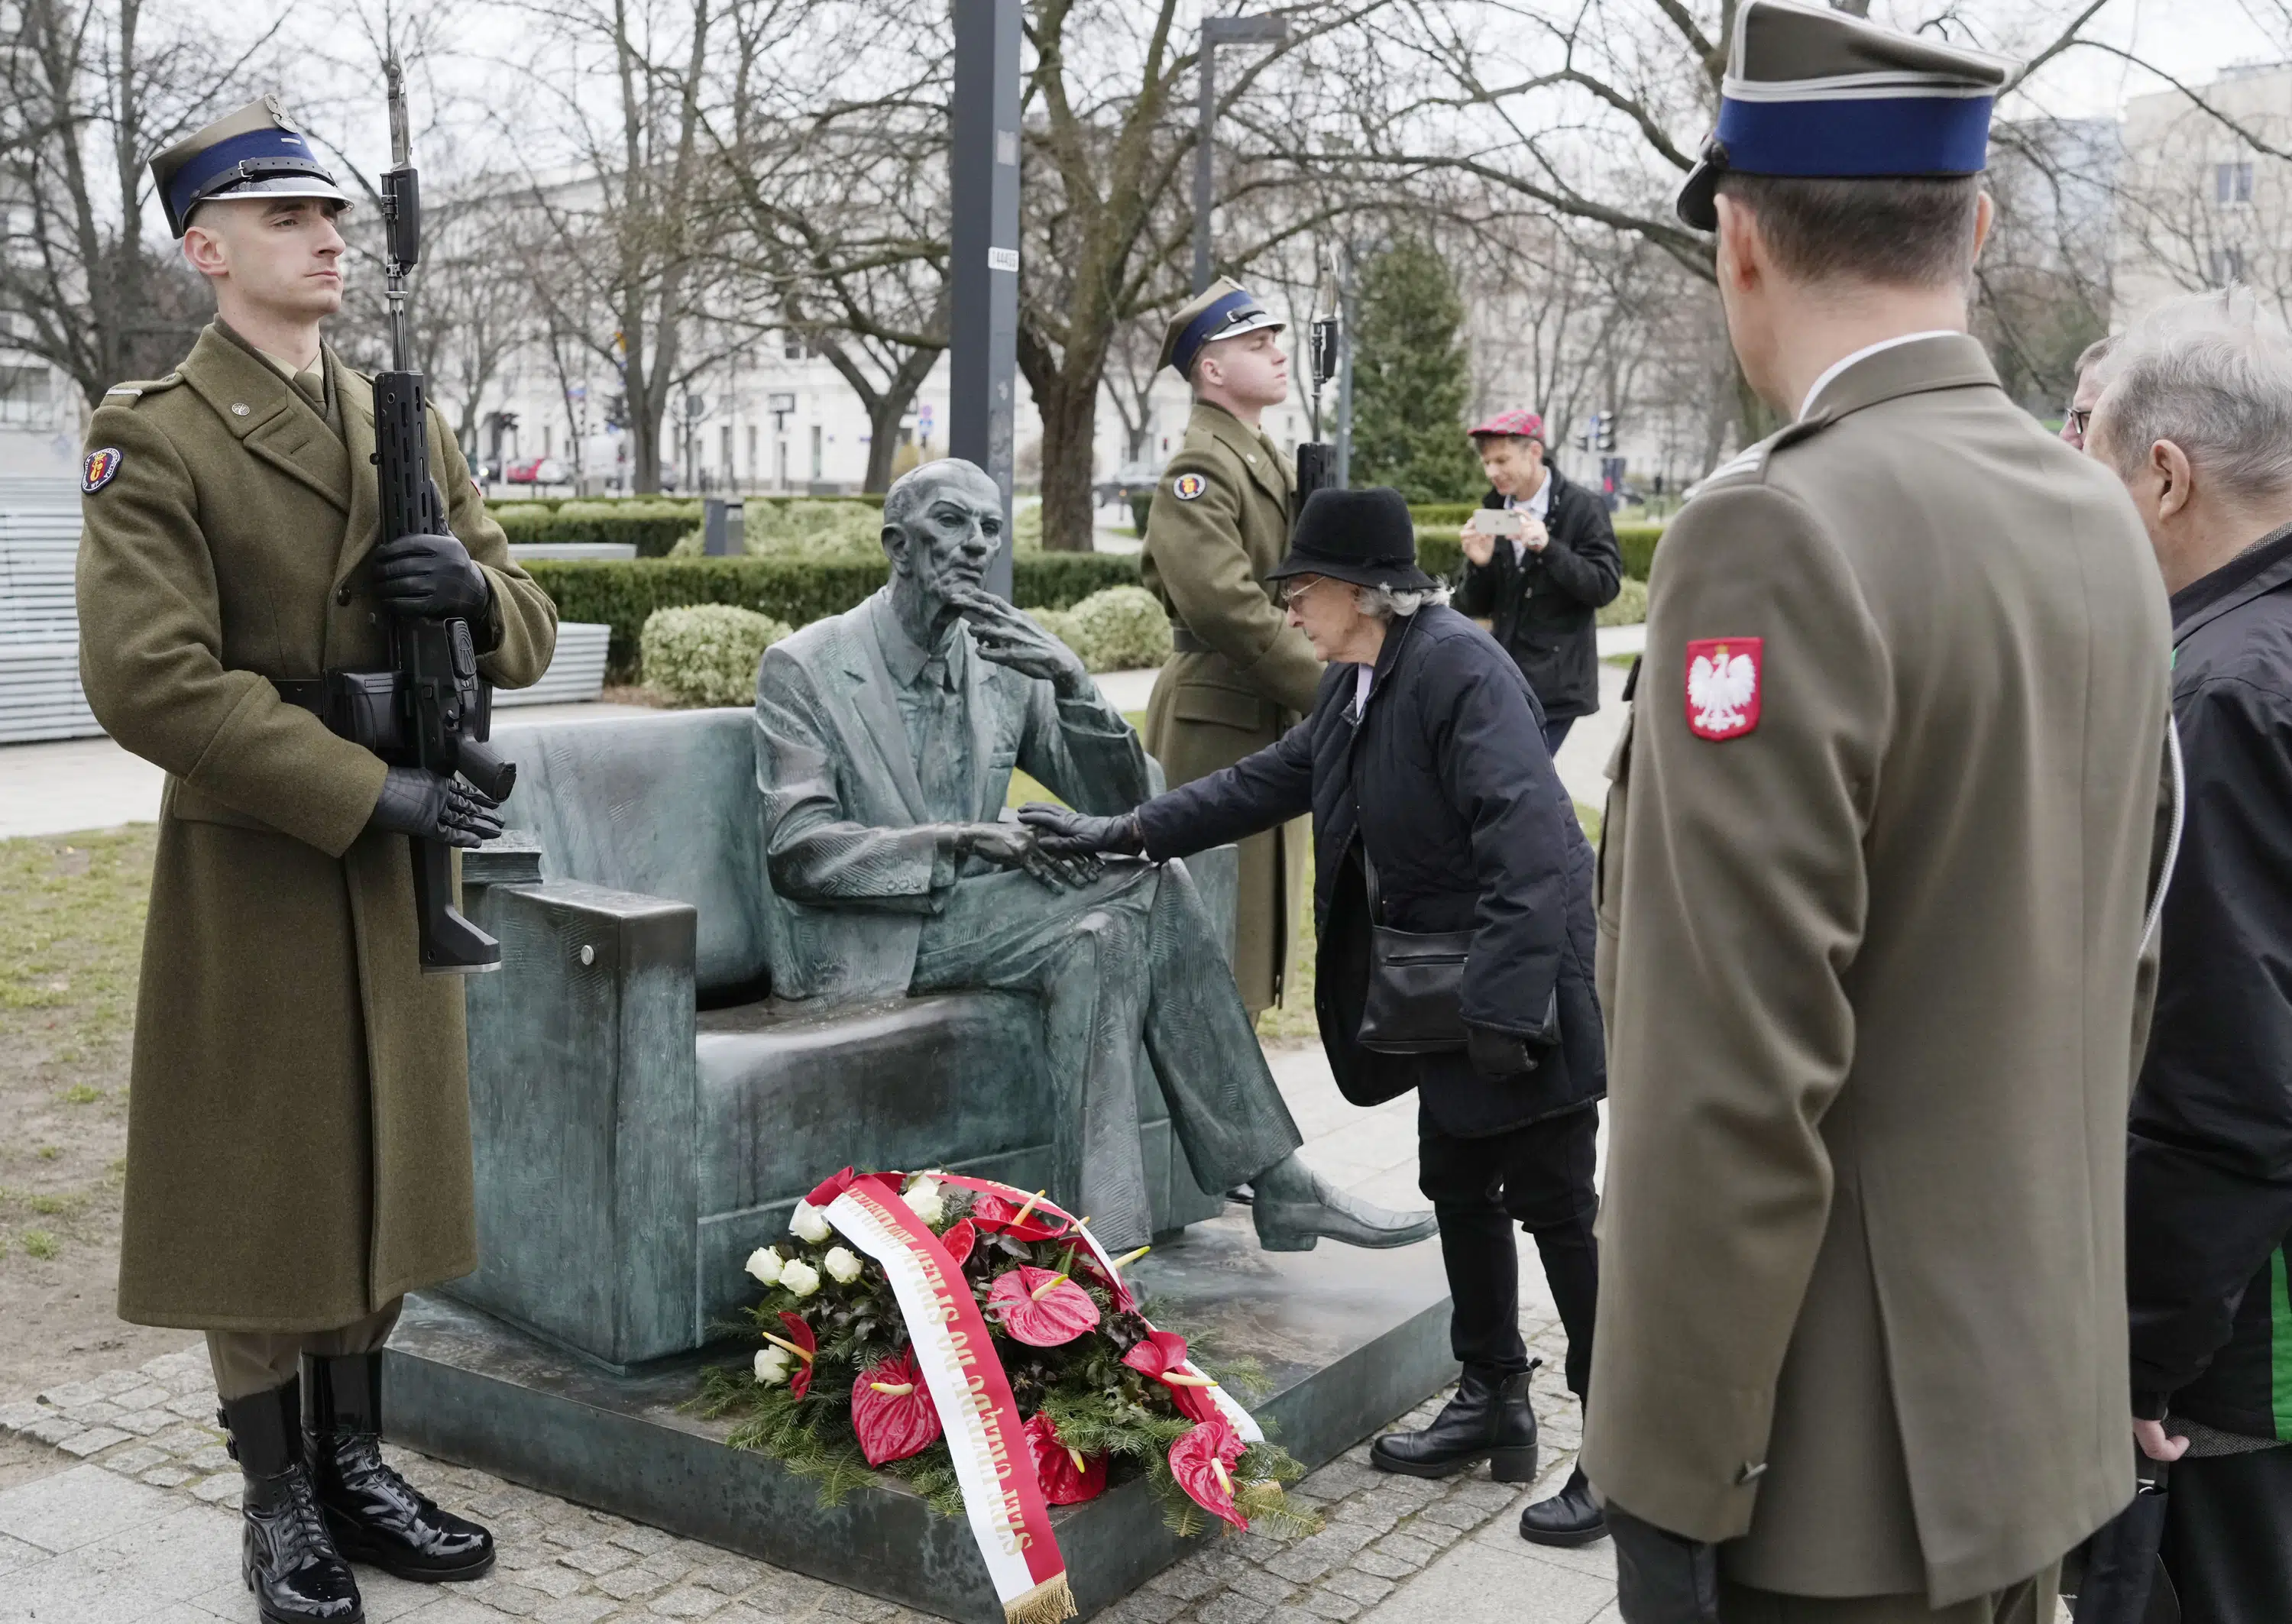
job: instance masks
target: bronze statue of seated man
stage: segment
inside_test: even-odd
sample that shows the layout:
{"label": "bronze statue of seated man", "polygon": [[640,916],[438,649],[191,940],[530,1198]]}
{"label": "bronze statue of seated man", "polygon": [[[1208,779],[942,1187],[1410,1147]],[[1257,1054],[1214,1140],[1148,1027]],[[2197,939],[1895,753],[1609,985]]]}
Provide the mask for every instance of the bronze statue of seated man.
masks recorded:
{"label": "bronze statue of seated man", "polygon": [[1392,1214],[1340,1194],[1298,1160],[1299,1133],[1271,1074],[1208,912],[1182,867],[1051,857],[1025,827],[999,818],[1015,767],[1080,809],[1103,815],[1130,810],[1149,794],[1148,760],[1134,730],[1102,697],[1077,656],[1025,615],[981,590],[1004,527],[997,486],[976,466],[951,459],[921,466],[893,485],[884,502],[883,543],[892,569],[889,585],[852,611],[813,623],[768,651],[760,668],[755,721],[770,897],[767,935],[775,991],[786,996],[847,998],[982,988],[1023,991],[1041,999],[1051,1073],[1060,1094],[1054,1194],[1118,1248],[1143,1242],[1152,1227],[1136,1107],[1135,1068],[1142,1038],[1196,1180],[1213,1195],[1247,1183],[1260,1242],[1270,1250],[1310,1250],[1321,1237],[1360,1246],[1406,1245],[1434,1233],[1431,1214]]}

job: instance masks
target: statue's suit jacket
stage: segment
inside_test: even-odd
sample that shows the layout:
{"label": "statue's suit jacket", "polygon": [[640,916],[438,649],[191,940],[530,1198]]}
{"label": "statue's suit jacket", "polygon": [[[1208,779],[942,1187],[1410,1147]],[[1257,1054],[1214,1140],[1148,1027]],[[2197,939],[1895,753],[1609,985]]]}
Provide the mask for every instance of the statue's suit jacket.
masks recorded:
{"label": "statue's suit jacket", "polygon": [[[1916,1593],[1945,1606],[2033,1576],[2121,1507],[2131,1493],[2123,1219],[2126,1110],[2151,990],[2139,951],[2157,848],[2170,661],[2166,595],[2137,519],[2114,475],[2050,438],[2006,396],[1977,342],[1958,334],[1919,338],[1856,359],[1820,388],[1805,419],[1711,478],[1666,533],[1653,575],[1648,636],[1604,830],[1599,977],[1610,1033],[1610,1139],[1602,1214],[1599,1314],[1583,1467],[1614,1503],[1663,1528],[1712,1541],[1737,1582],[1816,1597]],[[1692,644],[1725,639],[1731,662],[1760,639],[1755,723],[1721,728],[1691,691]]]}
{"label": "statue's suit jacket", "polygon": [[766,940],[774,993],[781,996],[853,998],[908,991],[925,919],[941,911],[962,873],[930,824],[995,821],[1002,814],[1014,766],[1078,809],[1101,816],[1130,810],[1150,792],[1149,761],[1135,731],[1095,692],[1061,701],[1052,685],[982,659],[960,627],[961,653],[952,659],[970,728],[958,805],[927,806],[877,630],[877,617],[892,614],[888,587],[852,611],[810,625],[768,650],[760,666],[755,720],[767,883]]}

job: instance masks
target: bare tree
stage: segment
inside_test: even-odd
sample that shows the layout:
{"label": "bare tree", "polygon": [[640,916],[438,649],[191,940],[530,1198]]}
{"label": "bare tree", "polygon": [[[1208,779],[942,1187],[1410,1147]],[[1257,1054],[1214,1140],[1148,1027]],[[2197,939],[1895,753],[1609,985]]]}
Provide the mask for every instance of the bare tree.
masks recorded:
{"label": "bare tree", "polygon": [[271,45],[275,21],[234,48],[218,34],[165,14],[155,20],[139,0],[16,0],[6,13],[15,31],[0,41],[0,310],[13,329],[13,345],[68,373],[91,406],[120,378],[161,371],[178,359],[213,306],[205,286],[165,242],[146,236],[149,158],[252,92],[251,70]]}

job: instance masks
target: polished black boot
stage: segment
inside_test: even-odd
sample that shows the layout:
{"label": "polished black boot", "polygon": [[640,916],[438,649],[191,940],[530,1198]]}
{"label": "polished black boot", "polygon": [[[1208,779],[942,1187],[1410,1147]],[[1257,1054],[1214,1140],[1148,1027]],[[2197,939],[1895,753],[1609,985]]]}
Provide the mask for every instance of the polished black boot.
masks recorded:
{"label": "polished black boot", "polygon": [[242,1578],[256,1599],[262,1624],[363,1624],[364,1616],[355,1580],[331,1540],[303,1460],[297,1382],[224,1404],[217,1418],[229,1434],[229,1450],[242,1469]]}
{"label": "polished black boot", "polygon": [[317,1499],[337,1548],[344,1557],[415,1582],[447,1582],[476,1579],[493,1567],[494,1539],[483,1527],[440,1509],[383,1461],[379,1447],[381,1423],[381,1354],[375,1353],[335,1356],[303,1356],[303,1426]]}
{"label": "polished black boot", "polygon": [[1509,1373],[1489,1367],[1466,1366],[1457,1392],[1429,1427],[1420,1431],[1384,1435],[1372,1443],[1371,1462],[1377,1469],[1423,1477],[1448,1477],[1488,1459],[1496,1482],[1525,1483],[1533,1480],[1537,1455],[1537,1424],[1529,1403],[1529,1371]]}
{"label": "polished black boot", "polygon": [[1520,1521],[1520,1536],[1531,1543],[1570,1548],[1591,1543],[1605,1536],[1607,1530],[1603,1511],[1594,1499],[1580,1466],[1574,1468],[1559,1493],[1524,1507]]}

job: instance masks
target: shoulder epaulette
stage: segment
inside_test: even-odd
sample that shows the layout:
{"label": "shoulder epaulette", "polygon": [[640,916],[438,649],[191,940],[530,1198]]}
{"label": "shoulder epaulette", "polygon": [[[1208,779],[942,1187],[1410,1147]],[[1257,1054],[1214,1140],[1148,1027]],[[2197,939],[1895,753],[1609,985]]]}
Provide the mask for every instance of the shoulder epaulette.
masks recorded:
{"label": "shoulder epaulette", "polygon": [[105,393],[105,399],[118,397],[133,399],[175,387],[182,382],[180,373],[171,373],[158,379],[125,382],[110,387]]}
{"label": "shoulder epaulette", "polygon": [[1827,413],[1819,413],[1811,417],[1796,421],[1749,446],[1715,469],[1686,492],[1689,500],[1717,486],[1737,484],[1763,477],[1772,454],[1806,439],[1828,426],[1833,418]]}

